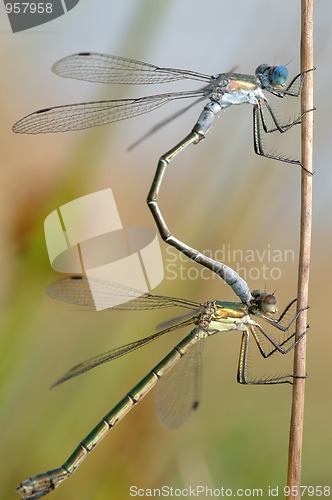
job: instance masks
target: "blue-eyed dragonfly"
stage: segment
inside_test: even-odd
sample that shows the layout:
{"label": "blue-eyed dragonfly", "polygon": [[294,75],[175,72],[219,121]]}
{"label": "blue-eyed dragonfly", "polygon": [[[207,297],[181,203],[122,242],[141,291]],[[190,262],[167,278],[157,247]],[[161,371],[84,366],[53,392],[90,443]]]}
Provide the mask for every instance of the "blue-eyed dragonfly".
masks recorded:
{"label": "blue-eyed dragonfly", "polygon": [[[34,134],[80,130],[134,117],[154,110],[174,100],[197,98],[194,102],[157,126],[153,131],[199,102],[208,100],[192,130],[183,140],[160,158],[147,201],[163,240],[176,248],[192,259],[212,270],[213,263],[195,250],[173,236],[166,224],[158,204],[158,197],[163,177],[167,166],[177,155],[191,144],[197,144],[204,138],[216,115],[229,106],[247,103],[253,105],[254,152],[258,155],[289,163],[301,165],[299,160],[265,151],[263,146],[262,133],[285,132],[301,122],[301,115],[291,122],[282,124],[275,115],[263,90],[280,98],[287,96],[298,97],[301,92],[305,75],[309,70],[296,75],[287,86],[288,71],[285,66],[271,66],[263,63],[256,68],[255,75],[228,72],[211,76],[188,70],[158,67],[150,64],[116,56],[88,52],[68,56],[57,62],[53,68],[54,73],[62,77],[71,78],[92,82],[120,84],[158,84],[184,80],[191,80],[204,83],[203,87],[196,90],[157,94],[134,99],[109,100],[71,104],[39,110],[19,120],[13,127],[14,132]],[[268,126],[267,115],[271,118],[272,124]]]}
{"label": "blue-eyed dragonfly", "polygon": [[[165,334],[186,326],[195,325],[190,333],[180,342],[112,409],[105,415],[95,427],[81,442],[61,467],[36,475],[22,482],[17,489],[24,499],[35,500],[49,493],[72,475],[92,450],[125,415],[157,384],[157,406],[159,415],[163,423],[170,428],[181,425],[199,405],[200,371],[200,361],[204,340],[208,337],[221,332],[235,331],[242,333],[237,379],[240,384],[269,384],[292,383],[292,374],[254,379],[249,376],[247,363],[250,338],[252,337],[261,355],[266,358],[276,352],[287,354],[299,341],[305,332],[294,342],[294,333],[288,333],[301,311],[294,312],[296,305],[296,298],[289,304],[278,319],[274,319],[270,316],[277,312],[275,296],[258,290],[252,292],[252,301],[248,304],[232,302],[212,301],[201,303],[172,297],[147,294],[142,295],[139,291],[97,279],[93,284],[94,298],[98,293],[98,304],[104,302],[110,307],[113,296],[118,304],[119,295],[129,301],[114,308],[121,309],[159,309],[171,307],[178,307],[190,310],[188,314],[177,322],[149,336],[92,358],[75,366],[53,384],[58,385],[91,369],[106,362],[113,360],[146,345]],[[49,297],[84,306],[95,306],[87,278],[80,276],[71,276],[58,281],[50,285],[46,291]],[[271,331],[272,327],[286,336],[281,342],[276,341]],[[255,320],[264,321],[264,328]]]}

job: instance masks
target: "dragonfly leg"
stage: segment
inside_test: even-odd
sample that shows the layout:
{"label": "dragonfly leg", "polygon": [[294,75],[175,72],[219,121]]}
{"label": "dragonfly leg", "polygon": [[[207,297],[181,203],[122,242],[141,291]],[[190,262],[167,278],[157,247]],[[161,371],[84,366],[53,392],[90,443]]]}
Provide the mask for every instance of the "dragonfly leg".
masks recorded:
{"label": "dragonfly leg", "polygon": [[257,334],[253,328],[250,332],[254,335],[253,336],[261,355],[266,359],[276,352],[280,352],[282,354],[286,354],[296,346],[301,339],[307,332],[307,331],[300,335],[298,339],[294,342],[286,349],[282,347],[287,344],[289,341],[295,337],[295,331],[284,340],[280,343],[273,341],[271,342],[270,336],[268,339],[272,344],[274,347],[271,351],[267,352],[266,352],[262,346],[259,338]]}
{"label": "dragonfly leg", "polygon": [[[263,145],[261,130],[264,126],[265,119],[261,117],[260,109],[260,105],[255,104],[253,110],[253,130],[254,150],[257,155],[267,158],[272,159],[286,163],[298,165],[308,173],[312,176],[312,172],[308,171],[302,164],[300,160],[294,159],[281,154],[277,154],[270,152],[266,151]],[[286,125],[286,129],[281,131],[284,132],[296,124],[299,123],[303,114],[291,124]],[[279,128],[275,129],[280,132]],[[273,114],[271,115],[275,118]],[[275,130],[270,130],[271,132]],[[266,122],[265,125],[266,128]]]}
{"label": "dragonfly leg", "polygon": [[263,129],[265,133],[272,133],[277,131],[281,133],[285,133],[295,125],[300,124],[303,116],[309,112],[314,111],[314,108],[309,110],[304,111],[304,112],[292,121],[288,123],[284,124],[279,123],[279,122],[267,100],[264,103],[272,120],[276,127],[268,127],[264,114],[263,110],[262,101],[259,101],[257,105],[259,112],[260,116],[260,120]]}
{"label": "dragonfly leg", "polygon": [[[298,340],[295,342],[286,350],[281,351],[275,347],[270,353],[266,353],[261,345],[256,333],[252,328],[251,332],[248,328],[243,331],[238,366],[237,379],[238,383],[246,385],[266,385],[288,383],[292,384],[295,377],[291,374],[278,375],[271,377],[266,377],[258,379],[255,379],[248,377],[248,370],[247,363],[249,346],[250,334],[252,333],[260,352],[265,358],[270,356],[273,352],[278,351],[285,354],[296,345],[306,332],[300,336]],[[294,335],[293,333],[281,345],[274,343],[280,347],[290,340]],[[307,378],[305,377],[297,377],[295,378]]]}
{"label": "dragonfly leg", "polygon": [[[301,119],[305,114],[315,110],[315,108],[304,111],[301,115],[294,119],[292,122],[284,124],[280,124],[271,107],[268,101],[264,99],[264,103],[276,127],[268,128],[263,112],[262,101],[259,101],[257,105],[259,112],[261,120],[262,125],[265,133],[270,134],[268,133],[279,131],[282,135],[282,133],[286,132],[295,125],[301,124]],[[305,76],[309,71],[313,71],[314,68],[308,70],[303,73],[299,73],[290,83],[286,89],[280,91],[280,93],[275,93],[277,96],[282,98],[286,96],[297,97],[301,94],[302,89]],[[290,90],[300,77],[300,82],[298,88],[296,92]]]}
{"label": "dragonfly leg", "polygon": [[308,309],[308,306],[307,308],[299,309],[293,316],[289,322],[286,326],[280,324],[280,322],[284,316],[284,315],[290,306],[288,306],[284,312],[282,314],[278,320],[275,320],[267,316],[263,315],[261,317],[270,324],[275,327],[281,331],[285,332],[289,330],[289,329],[293,324],[302,312]]}
{"label": "dragonfly leg", "polygon": [[[297,298],[295,298],[289,303],[283,311],[280,316],[276,321],[276,323],[280,323],[283,319],[286,314],[293,305],[296,301],[297,303]],[[293,320],[290,321],[293,322]]]}
{"label": "dragonfly leg", "polygon": [[157,226],[161,237],[164,241],[178,250],[194,261],[202,265],[218,275],[228,284],[229,284],[243,303],[249,303],[252,298],[250,291],[246,282],[234,271],[226,265],[206,256],[200,252],[173,236],[166,223],[158,204],[158,197],[164,175],[169,164],[173,159],[176,156],[187,147],[192,144],[196,144],[204,138],[204,134],[197,131],[194,128],[190,134],[186,137],[176,146],[162,156],[159,160],[155,175],[147,198],[147,202]]}
{"label": "dragonfly leg", "polygon": [[[272,344],[274,348],[271,352],[267,354],[259,347],[261,353],[265,358],[270,356],[272,353],[277,351],[282,354],[286,354],[296,346],[299,342],[306,334],[307,330],[300,335],[286,350],[282,346],[288,342],[292,337],[293,339],[294,334],[290,336],[280,344],[273,339],[258,323],[255,323],[255,328],[257,328],[268,341]],[[258,339],[257,334],[254,330],[254,328],[252,325],[251,332],[255,339],[258,346],[260,346],[260,343]]]}
{"label": "dragonfly leg", "polygon": [[[277,131],[283,133],[287,131],[295,125],[300,124],[302,118],[305,114],[314,110],[315,108],[305,111],[291,122],[284,124],[280,124],[267,100],[264,103],[275,126],[268,128],[264,115],[261,102],[255,105],[253,111],[253,122],[254,144],[254,150],[256,154],[268,158],[273,159],[287,163],[299,165],[312,176],[312,173],[305,169],[299,160],[291,158],[265,151],[262,140],[261,133],[261,129],[262,127],[265,133],[271,133]],[[301,93],[305,76],[309,72],[313,71],[316,68],[312,68],[295,76],[288,86],[284,89],[276,92],[272,92],[275,96],[282,98],[286,96],[299,97]],[[292,90],[292,89],[299,79],[298,87],[296,91]]]}

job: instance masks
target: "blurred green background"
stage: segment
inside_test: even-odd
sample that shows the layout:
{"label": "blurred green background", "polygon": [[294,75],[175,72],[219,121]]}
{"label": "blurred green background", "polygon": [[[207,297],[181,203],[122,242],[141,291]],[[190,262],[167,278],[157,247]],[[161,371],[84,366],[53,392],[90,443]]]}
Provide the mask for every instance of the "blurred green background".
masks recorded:
{"label": "blurred green background", "polygon": [[[182,0],[162,2],[135,0],[80,2],[74,10],[51,23],[23,33],[11,34],[4,10],[0,14],[1,89],[0,208],[1,259],[0,412],[1,436],[0,499],[17,499],[15,488],[24,478],[61,465],[75,447],[107,411],[181,338],[181,333],[89,373],[49,392],[48,388],[66,369],[87,358],[154,332],[155,325],[179,312],[91,312],[49,299],[42,290],[59,276],[50,267],[44,242],[43,221],[50,212],[63,203],[107,187],[112,187],[124,225],[154,226],[145,201],[159,156],[191,131],[200,111],[198,106],[164,128],[130,153],[125,149],[154,124],[178,108],[178,103],[139,118],[83,132],[40,136],[18,136],[10,131],[14,122],[34,110],[58,104],[106,98],[129,97],[177,89],[177,85],[158,88],[111,87],[57,78],[50,70],[53,63],[64,56],[85,50],[120,55],[164,66],[186,68],[209,74],[232,70],[251,74],[260,63],[287,64],[291,76],[299,71],[300,1],[265,2],[258,0],[227,2],[223,0]],[[152,393],[114,429],[71,479],[52,493],[53,500],[129,498],[129,487],[153,488],[165,485],[180,487],[201,484],[213,488],[266,488],[286,484],[291,387],[243,387],[235,383],[240,334],[215,337],[206,343],[204,355],[202,404],[196,415],[183,427],[170,432],[158,423]],[[300,168],[256,157],[252,143],[252,108],[243,106],[227,110],[216,120],[204,143],[190,148],[170,166],[159,201],[173,233],[195,247],[221,258],[224,250],[254,251],[257,259],[253,262],[225,255],[226,263],[239,269],[251,288],[277,289],[280,309],[296,295],[299,232]],[[315,81],[314,216],[309,320],[308,355],[302,485],[331,485],[332,442],[331,431],[332,403],[329,376],[331,357],[331,336],[329,320],[331,221],[330,119],[331,100],[329,92],[332,3],[317,2],[315,17]],[[233,292],[218,279],[185,259],[174,261],[174,254],[161,242],[165,260],[165,279],[155,292],[201,301],[212,299],[235,300]],[[270,142],[277,151],[298,156],[300,128]],[[299,112],[299,101],[270,99],[279,117],[292,118]],[[292,354],[285,360],[278,356],[272,369],[267,361],[261,366],[267,375],[291,366]],[[295,259],[283,257],[277,263],[263,250],[292,251]]]}

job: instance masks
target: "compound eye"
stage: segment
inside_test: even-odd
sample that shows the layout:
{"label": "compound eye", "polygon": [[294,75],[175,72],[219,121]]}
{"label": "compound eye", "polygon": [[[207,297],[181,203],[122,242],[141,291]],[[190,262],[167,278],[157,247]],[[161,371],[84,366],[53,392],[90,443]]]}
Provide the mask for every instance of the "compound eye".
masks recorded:
{"label": "compound eye", "polygon": [[288,71],[286,67],[284,66],[277,66],[273,68],[271,78],[274,85],[280,86],[284,85],[288,77]]}
{"label": "compound eye", "polygon": [[261,303],[261,308],[263,312],[268,313],[275,313],[277,310],[277,301],[274,295],[268,294],[263,298],[263,299]]}

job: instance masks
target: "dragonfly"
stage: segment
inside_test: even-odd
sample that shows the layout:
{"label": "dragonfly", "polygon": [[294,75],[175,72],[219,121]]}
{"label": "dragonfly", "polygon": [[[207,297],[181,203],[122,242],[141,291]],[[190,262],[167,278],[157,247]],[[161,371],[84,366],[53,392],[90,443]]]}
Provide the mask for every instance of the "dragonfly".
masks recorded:
{"label": "dragonfly", "polygon": [[[191,104],[157,125],[145,137],[200,102],[208,101],[204,106],[191,132],[174,147],[160,157],[152,184],[147,198],[147,202],[162,239],[188,257],[215,272],[215,267],[213,261],[175,237],[168,228],[158,203],[158,197],[167,166],[181,152],[192,144],[197,144],[203,140],[215,117],[224,109],[232,105],[249,104],[253,105],[253,133],[255,153],[264,157],[302,166],[299,160],[266,151],[263,146],[262,133],[286,132],[295,125],[299,124],[306,111],[289,123],[280,123],[270,105],[264,91],[279,98],[300,96],[306,74],[315,68],[297,74],[287,86],[288,70],[286,66],[261,64],[257,67],[254,75],[231,72],[217,74],[212,76],[184,69],[164,68],[147,63],[112,55],[85,52],[68,56],[58,61],[52,68],[54,73],[62,77],[76,79],[90,82],[114,84],[160,84],[184,80],[189,80],[203,83],[203,87],[195,90],[164,93],[132,99],[108,100],[70,104],[43,109],[30,114],[17,122],[13,127],[13,132],[32,134],[73,131],[80,130],[134,117],[154,110],[174,100],[195,99]],[[234,282],[231,276],[229,283]],[[268,124],[267,116],[272,124]],[[238,295],[242,293],[235,290]]]}
{"label": "dragonfly", "polygon": [[[263,63],[257,67],[254,75],[231,72],[217,74],[212,76],[184,69],[164,68],[147,63],[117,56],[88,52],[84,52],[65,57],[57,62],[51,70],[60,77],[71,78],[91,82],[113,84],[160,84],[183,80],[189,80],[203,82],[204,86],[197,90],[166,93],[131,99],[109,100],[77,103],[42,109],[28,115],[14,124],[13,129],[15,133],[37,134],[80,130],[134,117],[154,110],[174,100],[198,98],[195,102],[170,117],[153,128],[152,132],[179,116],[196,104],[205,100],[209,101],[204,107],[190,135],[191,140],[186,138],[180,142],[181,150],[193,143],[197,143],[204,138],[214,118],[221,110],[230,106],[246,103],[253,105],[254,150],[256,154],[285,162],[301,165],[300,160],[266,152],[264,149],[261,134],[261,128],[266,133],[277,132],[284,133],[300,122],[304,113],[289,123],[280,123],[273,111],[263,91],[264,90],[280,98],[287,96],[298,97],[301,92],[305,76],[312,68],[296,75],[287,86],[288,70],[286,66],[271,66]],[[273,127],[268,127],[263,108],[272,117]]]}
{"label": "dragonfly", "polygon": [[[111,361],[142,347],[166,334],[183,327],[194,325],[192,330],[136,385],[99,422],[94,428],[79,444],[62,466],[34,476],[20,483],[17,490],[25,500],[36,500],[49,493],[72,475],[90,453],[124,416],[139,403],[152,388],[157,384],[157,406],[159,415],[163,424],[170,428],[176,427],[184,423],[192,412],[199,407],[201,353],[205,339],[218,333],[233,331],[242,333],[237,379],[240,384],[269,384],[292,383],[294,376],[290,374],[280,375],[256,379],[249,376],[247,363],[250,340],[252,337],[262,357],[267,358],[276,352],[287,354],[307,332],[302,333],[295,341],[292,327],[301,310],[296,310],[296,299],[292,300],[277,320],[271,317],[277,312],[277,303],[275,295],[258,290],[253,291],[250,305],[239,302],[209,301],[201,304],[193,301],[174,297],[146,294],[131,288],[101,280],[95,280],[93,284],[94,296],[98,292],[98,303],[104,300],[111,306],[113,298],[124,297],[129,301],[119,305],[117,300],[115,308],[131,310],[144,309],[161,309],[171,307],[183,308],[188,310],[186,315],[156,333],[89,359],[75,366],[58,379],[53,386],[59,385],[104,363]],[[85,276],[77,275],[64,278],[53,283],[47,288],[46,293],[52,298],[83,306],[95,306],[88,281]],[[286,336],[280,343],[271,332],[273,328]],[[264,329],[256,319],[265,323]]]}

